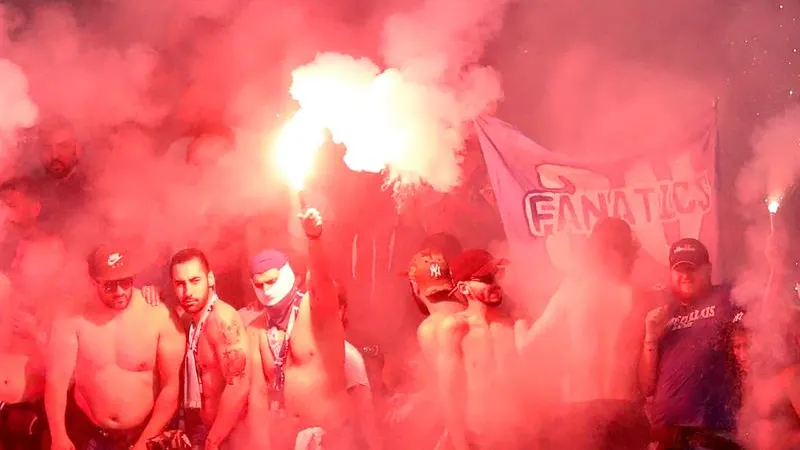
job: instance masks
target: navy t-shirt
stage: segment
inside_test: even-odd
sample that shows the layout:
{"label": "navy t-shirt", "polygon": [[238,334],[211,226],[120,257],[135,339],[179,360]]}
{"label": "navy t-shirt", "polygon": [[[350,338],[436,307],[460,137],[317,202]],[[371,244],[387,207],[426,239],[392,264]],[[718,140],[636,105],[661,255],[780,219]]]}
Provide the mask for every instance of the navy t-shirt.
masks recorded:
{"label": "navy t-shirt", "polygon": [[659,362],[651,420],[654,425],[667,426],[691,426],[714,430],[732,430],[735,426],[735,414],[732,402],[735,396],[735,384],[729,354],[729,331],[739,311],[732,301],[729,287],[715,286],[707,297],[685,306],[674,301],[665,334],[659,343]]}

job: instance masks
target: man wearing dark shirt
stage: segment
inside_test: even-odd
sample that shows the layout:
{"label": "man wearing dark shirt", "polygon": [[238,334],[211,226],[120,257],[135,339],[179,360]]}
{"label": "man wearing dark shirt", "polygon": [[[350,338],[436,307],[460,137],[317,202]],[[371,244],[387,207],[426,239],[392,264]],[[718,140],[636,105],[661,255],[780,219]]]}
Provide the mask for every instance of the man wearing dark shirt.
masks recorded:
{"label": "man wearing dark shirt", "polygon": [[79,160],[81,145],[74,130],[68,122],[54,119],[47,122],[41,126],[36,144],[42,168],[32,174],[32,188],[41,203],[40,225],[44,228],[66,236],[78,226],[75,222],[76,218],[85,214],[88,200],[88,180],[86,174],[79,166]]}
{"label": "man wearing dark shirt", "polygon": [[714,286],[711,282],[711,266],[707,248],[696,239],[681,239],[670,248],[671,290],[666,304],[648,313],[645,326],[646,331],[640,367],[640,379],[644,393],[653,396],[651,415],[655,439],[659,441],[661,449],[704,447],[710,449],[739,448],[724,436],[735,428],[735,416],[731,402],[735,388],[728,356],[729,334],[731,326],[738,311],[730,297],[730,289],[724,286]]}

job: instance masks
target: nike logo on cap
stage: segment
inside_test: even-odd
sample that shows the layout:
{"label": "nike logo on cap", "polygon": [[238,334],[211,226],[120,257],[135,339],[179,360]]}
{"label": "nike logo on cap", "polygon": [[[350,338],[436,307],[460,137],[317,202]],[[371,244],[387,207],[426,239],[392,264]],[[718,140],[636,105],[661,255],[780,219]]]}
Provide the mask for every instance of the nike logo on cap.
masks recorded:
{"label": "nike logo on cap", "polygon": [[109,256],[107,260],[107,264],[109,267],[113,266],[119,262],[123,257],[123,256],[118,253],[114,253],[110,255]]}

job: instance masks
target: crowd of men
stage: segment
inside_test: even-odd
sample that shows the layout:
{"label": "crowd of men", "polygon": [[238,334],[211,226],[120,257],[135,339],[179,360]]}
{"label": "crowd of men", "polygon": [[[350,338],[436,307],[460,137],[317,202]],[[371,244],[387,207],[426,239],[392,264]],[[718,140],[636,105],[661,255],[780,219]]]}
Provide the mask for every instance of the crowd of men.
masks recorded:
{"label": "crowd of men", "polygon": [[[737,449],[778,450],[800,448],[800,370],[793,359],[770,371],[754,370],[749,357],[750,334],[728,286],[712,285],[709,250],[696,239],[678,239],[669,251],[670,287],[660,291],[639,287],[630,278],[640,247],[628,223],[615,217],[599,220],[586,243],[583,269],[567,277],[535,320],[515,316],[504,307],[503,273],[509,262],[483,249],[463,249],[456,239],[440,233],[420,242],[403,275],[409,282],[408,302],[421,309],[414,345],[395,358],[405,370],[401,376],[366,364],[376,349],[354,346],[347,340],[348,298],[326,241],[330,233],[316,208],[303,209],[297,219],[304,237],[302,271],[283,250],[266,246],[237,262],[247,268],[246,280],[222,290],[215,260],[203,249],[190,247],[172,253],[156,277],[139,282],[152,265],[136,243],[114,240],[95,246],[78,270],[69,270],[62,241],[50,233],[64,219],[46,204],[60,197],[75,199],[73,150],[55,145],[59,150],[44,160],[47,171],[56,181],[46,195],[32,189],[29,180],[16,179],[0,186],[0,197],[10,212],[11,232],[4,238],[7,277],[0,279],[0,298],[4,298],[0,348],[0,449],[304,449],[553,449]],[[256,301],[232,297],[247,291]],[[547,386],[544,374],[559,381]]]}

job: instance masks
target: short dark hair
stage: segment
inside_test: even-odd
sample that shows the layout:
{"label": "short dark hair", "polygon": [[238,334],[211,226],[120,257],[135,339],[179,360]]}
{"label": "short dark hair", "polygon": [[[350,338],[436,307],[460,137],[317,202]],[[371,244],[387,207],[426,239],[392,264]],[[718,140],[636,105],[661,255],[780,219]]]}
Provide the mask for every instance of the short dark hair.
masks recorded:
{"label": "short dark hair", "polygon": [[203,269],[207,274],[210,270],[210,266],[207,258],[201,250],[196,248],[185,248],[175,253],[171,258],[169,268],[171,274],[173,269],[176,265],[186,263],[197,259],[201,264]]}

